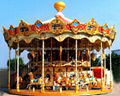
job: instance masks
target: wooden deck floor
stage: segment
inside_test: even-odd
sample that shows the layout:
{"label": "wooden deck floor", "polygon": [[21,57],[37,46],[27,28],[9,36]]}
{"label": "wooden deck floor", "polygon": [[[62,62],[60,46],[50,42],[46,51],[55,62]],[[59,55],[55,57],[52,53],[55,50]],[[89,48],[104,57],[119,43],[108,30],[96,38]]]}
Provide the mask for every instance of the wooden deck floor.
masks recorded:
{"label": "wooden deck floor", "polygon": [[62,92],[58,91],[49,90],[51,91],[45,90],[45,92],[41,92],[41,90],[35,90],[33,93],[33,90],[21,90],[18,92],[17,93],[16,89],[11,89],[9,92],[12,94],[19,94],[21,96],[74,96],[89,95],[102,94],[106,94],[112,92],[112,90],[110,90],[106,89],[102,91],[100,90],[89,90],[88,92],[85,90],[81,90],[77,92],[76,92],[73,90],[63,90]]}

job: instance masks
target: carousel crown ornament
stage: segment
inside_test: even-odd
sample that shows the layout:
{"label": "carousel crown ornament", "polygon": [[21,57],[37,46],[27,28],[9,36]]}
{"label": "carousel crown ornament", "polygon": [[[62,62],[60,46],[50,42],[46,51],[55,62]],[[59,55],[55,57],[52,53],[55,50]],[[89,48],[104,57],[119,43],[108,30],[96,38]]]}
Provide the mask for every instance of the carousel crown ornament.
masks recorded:
{"label": "carousel crown ornament", "polygon": [[[15,51],[17,63],[15,75],[11,73],[10,68],[10,61],[9,64],[9,69],[8,86],[9,92],[13,94],[25,95],[54,96],[71,96],[88,95],[103,94],[108,93],[112,91],[112,71],[111,52],[111,48],[112,44],[115,39],[116,35],[116,31],[115,26],[109,27],[108,24],[99,25],[95,19],[93,18],[86,23],[81,23],[76,19],[72,20],[64,16],[62,12],[66,6],[64,2],[55,2],[54,7],[58,12],[53,19],[41,22],[43,21],[38,20],[33,24],[29,24],[22,20],[20,21],[19,25],[15,28],[12,24],[8,29],[3,27],[5,41],[8,45],[9,49],[9,61],[11,57],[11,49],[12,47]],[[20,62],[19,60],[21,53],[25,50],[29,51],[27,55],[29,60],[29,61],[21,70],[19,67]],[[106,67],[106,58],[105,49],[109,48],[110,56],[110,71]],[[95,64],[96,57],[95,55],[101,56],[100,57],[101,64],[98,67],[92,65],[92,59]],[[15,79],[11,83],[11,78]],[[97,52],[99,53],[92,53]]]}
{"label": "carousel crown ornament", "polygon": [[54,5],[54,7],[58,12],[62,12],[63,10],[66,6],[64,2],[56,2]]}

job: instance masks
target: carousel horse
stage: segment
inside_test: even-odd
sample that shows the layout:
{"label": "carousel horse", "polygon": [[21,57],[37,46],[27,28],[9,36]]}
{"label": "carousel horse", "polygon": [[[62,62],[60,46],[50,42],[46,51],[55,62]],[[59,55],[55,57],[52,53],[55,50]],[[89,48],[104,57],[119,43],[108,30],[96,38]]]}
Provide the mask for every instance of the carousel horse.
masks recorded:
{"label": "carousel horse", "polygon": [[74,75],[70,78],[71,80],[71,85],[74,86],[75,86],[76,80],[75,79],[75,75]]}
{"label": "carousel horse", "polygon": [[79,86],[80,88],[84,88],[85,84],[85,78],[86,80],[85,75],[86,74],[82,73],[81,74],[79,82]]}
{"label": "carousel horse", "polygon": [[100,80],[99,82],[97,78],[95,78],[95,81],[92,88],[101,88],[102,86]]}
{"label": "carousel horse", "polygon": [[59,75],[58,77],[58,73],[55,72],[53,76],[53,80],[57,82]]}
{"label": "carousel horse", "polygon": [[66,90],[69,90],[67,89],[72,88],[71,81],[69,77],[67,75],[66,79],[66,83],[65,81],[66,85]]}
{"label": "carousel horse", "polygon": [[[43,81],[41,77],[37,79],[33,77],[35,76],[34,75],[31,71],[29,74],[30,80],[30,82],[27,86],[28,89],[32,89],[30,88],[34,86],[41,86],[42,82]],[[40,88],[41,88],[42,87],[40,87]]]}
{"label": "carousel horse", "polygon": [[38,77],[38,84],[42,84],[43,81],[41,76],[39,79]]}
{"label": "carousel horse", "polygon": [[89,74],[86,74],[85,81],[84,85],[85,83],[86,87],[88,87],[88,89],[97,88],[101,88],[101,85],[100,80],[99,82],[97,78],[95,78],[88,73]]}
{"label": "carousel horse", "polygon": [[55,72],[53,75],[53,79],[54,85],[53,86],[53,90],[57,90],[59,85],[58,83],[59,83],[58,79],[59,77],[58,73]]}

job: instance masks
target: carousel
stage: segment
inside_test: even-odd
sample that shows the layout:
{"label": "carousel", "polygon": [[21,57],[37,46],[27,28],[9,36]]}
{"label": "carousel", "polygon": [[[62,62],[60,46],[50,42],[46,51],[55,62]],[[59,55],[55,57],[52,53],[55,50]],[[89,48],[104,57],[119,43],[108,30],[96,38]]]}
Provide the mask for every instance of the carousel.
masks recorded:
{"label": "carousel", "polygon": [[[8,89],[11,94],[27,95],[50,96],[74,96],[87,95],[102,94],[106,94],[112,92],[112,72],[111,51],[111,47],[116,35],[116,31],[113,25],[110,29],[107,23],[102,26],[99,25],[93,17],[89,22],[84,24],[80,22],[76,19],[72,20],[64,16],[62,12],[66,5],[62,2],[55,2],[54,7],[58,13],[51,19],[43,22],[38,20],[33,24],[29,24],[22,20],[17,27],[10,26],[9,29],[3,28],[4,32],[4,36],[5,40],[8,45],[9,49],[9,60]],[[21,53],[26,50],[28,52],[26,55],[29,61],[22,70],[19,66]],[[16,71],[11,73],[10,63],[11,57],[11,50],[15,50],[15,57],[17,62],[16,65]],[[106,49],[110,50],[109,51],[110,57],[110,71],[106,67]],[[92,66],[92,62],[94,62],[98,56],[100,59],[100,66]]]}

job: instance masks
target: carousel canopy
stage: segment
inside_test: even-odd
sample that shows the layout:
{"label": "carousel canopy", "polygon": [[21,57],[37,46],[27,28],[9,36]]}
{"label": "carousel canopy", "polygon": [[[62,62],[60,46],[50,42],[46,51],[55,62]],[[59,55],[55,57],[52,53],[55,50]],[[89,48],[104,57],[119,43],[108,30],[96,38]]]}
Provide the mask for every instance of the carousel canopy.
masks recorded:
{"label": "carousel canopy", "polygon": [[93,44],[97,42],[102,42],[104,46],[102,47],[106,48],[111,46],[113,41],[114,41],[116,35],[116,31],[114,26],[113,25],[110,29],[107,23],[102,26],[99,25],[93,17],[91,20],[84,24],[80,22],[76,19],[72,20],[67,18],[62,14],[62,10],[66,7],[64,3],[62,2],[58,2],[54,4],[55,9],[59,12],[55,15],[55,17],[49,20],[43,22],[39,20],[38,20],[33,24],[29,24],[22,20],[21,21],[17,27],[15,27],[11,25],[9,28],[10,29],[3,28],[4,32],[4,36],[7,43],[9,47],[14,48],[15,48],[15,45],[19,42],[25,42],[25,44],[29,44],[35,39],[41,40],[45,40],[50,38],[54,38],[55,39],[59,42],[63,42],[66,38],[70,38],[80,40],[82,40],[83,43],[85,39],[86,40],[88,41],[92,44]]}

